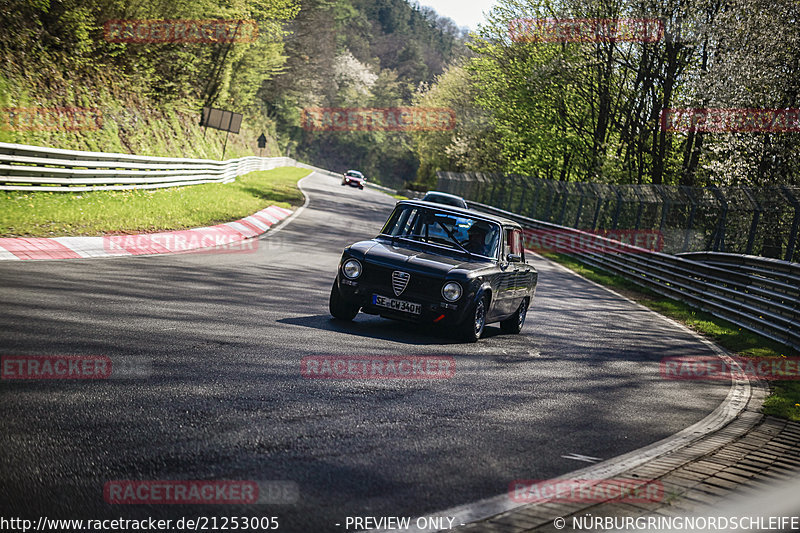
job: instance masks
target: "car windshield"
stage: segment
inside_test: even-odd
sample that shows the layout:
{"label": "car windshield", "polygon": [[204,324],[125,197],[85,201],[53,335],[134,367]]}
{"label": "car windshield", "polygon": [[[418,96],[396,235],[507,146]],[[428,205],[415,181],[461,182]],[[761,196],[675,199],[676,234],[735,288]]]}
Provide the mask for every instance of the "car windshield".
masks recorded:
{"label": "car windshield", "polygon": [[481,256],[495,258],[501,230],[498,224],[478,219],[411,205],[403,205],[397,207],[381,232],[384,235],[442,246]]}
{"label": "car windshield", "polygon": [[348,171],[346,174],[347,176],[359,178],[363,178],[363,176],[360,172],[356,171]]}

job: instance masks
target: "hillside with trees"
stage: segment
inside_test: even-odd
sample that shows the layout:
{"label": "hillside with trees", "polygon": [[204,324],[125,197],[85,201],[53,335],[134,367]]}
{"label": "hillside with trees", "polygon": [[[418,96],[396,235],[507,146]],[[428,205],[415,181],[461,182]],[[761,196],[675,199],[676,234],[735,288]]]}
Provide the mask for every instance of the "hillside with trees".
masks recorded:
{"label": "hillside with trees", "polygon": [[[230,155],[251,154],[256,135],[271,126],[259,111],[260,103],[256,96],[264,80],[284,66],[283,24],[295,16],[299,8],[293,0],[219,2],[215,0],[131,3],[118,0],[12,0],[3,4],[0,36],[0,108],[85,108],[98,110],[102,117],[102,128],[89,131],[48,131],[44,128],[0,128],[0,140],[58,147],[179,156],[221,157],[220,132],[203,133],[198,124],[201,106],[210,105],[248,114],[243,133],[232,138]],[[259,37],[251,42],[112,42],[105,33],[105,24],[115,21],[180,20],[259,20]],[[277,143],[271,142],[270,152],[278,152]]]}
{"label": "hillside with trees", "polygon": [[[434,187],[438,170],[514,173],[570,181],[698,186],[800,184],[800,135],[796,132],[754,132],[670,131],[661,125],[661,111],[669,108],[796,109],[800,106],[800,4],[792,0],[500,0],[476,34],[468,36],[450,20],[407,0],[256,0],[128,3],[121,0],[9,0],[3,4],[0,28],[0,109],[74,107],[96,109],[102,114],[102,128],[82,132],[0,127],[0,140],[57,147],[178,156],[221,158],[224,133],[199,128],[200,109],[207,104],[245,114],[242,133],[231,136],[226,157],[257,154],[256,139],[263,131],[269,140],[265,155],[287,155],[335,170],[358,168],[375,181],[398,187],[414,182],[420,188]],[[451,108],[457,117],[453,131],[400,132],[396,131],[310,131],[301,124],[303,109],[318,107],[373,108],[411,105]],[[117,20],[178,20],[256,20],[258,39],[233,42],[115,42],[106,37],[106,24]],[[663,25],[661,38],[641,42],[605,39],[584,42],[546,42],[512,38],[509,23],[548,18],[569,19],[647,19]]]}
{"label": "hillside with trees", "polygon": [[[313,163],[338,169],[355,166],[374,178],[401,183],[415,176],[417,162],[406,135],[384,132],[324,135],[303,130],[298,120],[304,108],[312,106],[383,106],[410,105],[420,84],[432,81],[448,64],[465,53],[463,34],[451,21],[403,0],[309,0],[154,2],[130,3],[119,0],[12,0],[3,5],[0,42],[0,105],[4,110],[77,108],[97,110],[102,120],[102,128],[74,131],[34,127],[15,128],[7,119],[0,127],[0,140],[56,147],[191,157],[220,158],[224,133],[199,128],[200,109],[208,105],[245,114],[242,133],[230,136],[226,157],[256,154],[255,140],[262,131],[269,139],[266,155],[291,155]],[[256,21],[258,38],[193,42],[153,42],[136,34],[120,43],[109,37],[108,24],[120,24],[124,31],[126,21]]]}
{"label": "hillside with trees", "polygon": [[[784,132],[737,131],[669,131],[660,124],[661,111],[673,108],[785,110],[790,118],[800,106],[800,4],[794,0],[626,0],[615,2],[579,0],[501,0],[469,44],[474,56],[450,66],[437,82],[417,95],[418,104],[451,106],[460,111],[457,129],[445,134],[415,136],[414,146],[420,160],[419,182],[433,187],[436,170],[506,172],[559,180],[641,184],[645,183],[699,186],[800,185],[800,123]],[[661,38],[638,42],[610,39],[588,41],[515,39],[509,30],[514,21],[550,19],[647,19],[660,24]]]}
{"label": "hillside with trees", "polygon": [[411,105],[419,88],[441,74],[446,66],[465,55],[464,36],[451,20],[440,17],[431,9],[408,4],[405,0],[350,0],[344,1],[308,0],[290,25],[286,45],[287,62],[285,70],[265,83],[261,96],[277,126],[281,143],[287,145],[291,154],[320,166],[337,170],[359,168],[372,179],[398,187],[415,178],[418,164],[407,133],[382,131],[336,132],[314,132],[303,129],[300,120],[302,110],[311,107],[379,108]]}

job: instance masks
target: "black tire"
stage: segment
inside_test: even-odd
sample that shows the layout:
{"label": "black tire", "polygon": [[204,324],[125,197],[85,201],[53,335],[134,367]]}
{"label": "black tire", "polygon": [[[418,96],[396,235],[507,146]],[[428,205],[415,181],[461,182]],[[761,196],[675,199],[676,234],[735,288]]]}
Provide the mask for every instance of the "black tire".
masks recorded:
{"label": "black tire", "polygon": [[330,312],[333,317],[341,320],[352,321],[359,312],[359,306],[355,306],[343,298],[337,287],[337,283],[335,281],[330,294],[329,307]]}
{"label": "black tire", "polygon": [[524,324],[527,313],[528,304],[528,300],[523,300],[516,312],[512,316],[505,320],[500,322],[501,331],[504,333],[513,334],[519,334]]}
{"label": "black tire", "polygon": [[467,317],[460,326],[460,338],[466,342],[474,343],[478,341],[482,335],[486,324],[486,315],[488,304],[486,297],[482,297],[473,307]]}

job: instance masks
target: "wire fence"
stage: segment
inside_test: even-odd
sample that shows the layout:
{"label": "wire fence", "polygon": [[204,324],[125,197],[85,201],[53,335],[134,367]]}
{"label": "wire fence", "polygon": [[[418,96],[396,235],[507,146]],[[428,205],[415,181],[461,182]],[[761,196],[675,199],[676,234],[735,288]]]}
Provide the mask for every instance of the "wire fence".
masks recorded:
{"label": "wire fence", "polygon": [[564,182],[526,176],[471,172],[466,173],[438,172],[438,190],[459,195],[468,200],[485,204],[541,221],[591,231],[628,230],[654,230],[660,233],[663,244],[661,251],[668,253],[703,251],[738,253],[800,262],[798,231],[800,227],[800,187],[749,188],[745,187],[696,188],[681,186],[649,185],[618,185],[588,182]]}

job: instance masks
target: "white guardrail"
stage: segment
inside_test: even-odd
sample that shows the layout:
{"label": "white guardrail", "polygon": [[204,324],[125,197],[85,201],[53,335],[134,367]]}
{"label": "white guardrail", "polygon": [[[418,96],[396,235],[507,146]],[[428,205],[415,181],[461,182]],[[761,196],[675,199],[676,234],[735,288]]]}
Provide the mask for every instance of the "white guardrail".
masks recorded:
{"label": "white guardrail", "polygon": [[0,190],[61,191],[75,192],[97,190],[148,189],[210,183],[228,183],[234,181],[236,177],[255,171],[272,169],[287,166],[297,166],[340,178],[339,174],[305,164],[288,157],[265,158],[252,156],[222,161],[203,159],[156,157],[114,153],[76,151],[7,143],[0,143]]}

